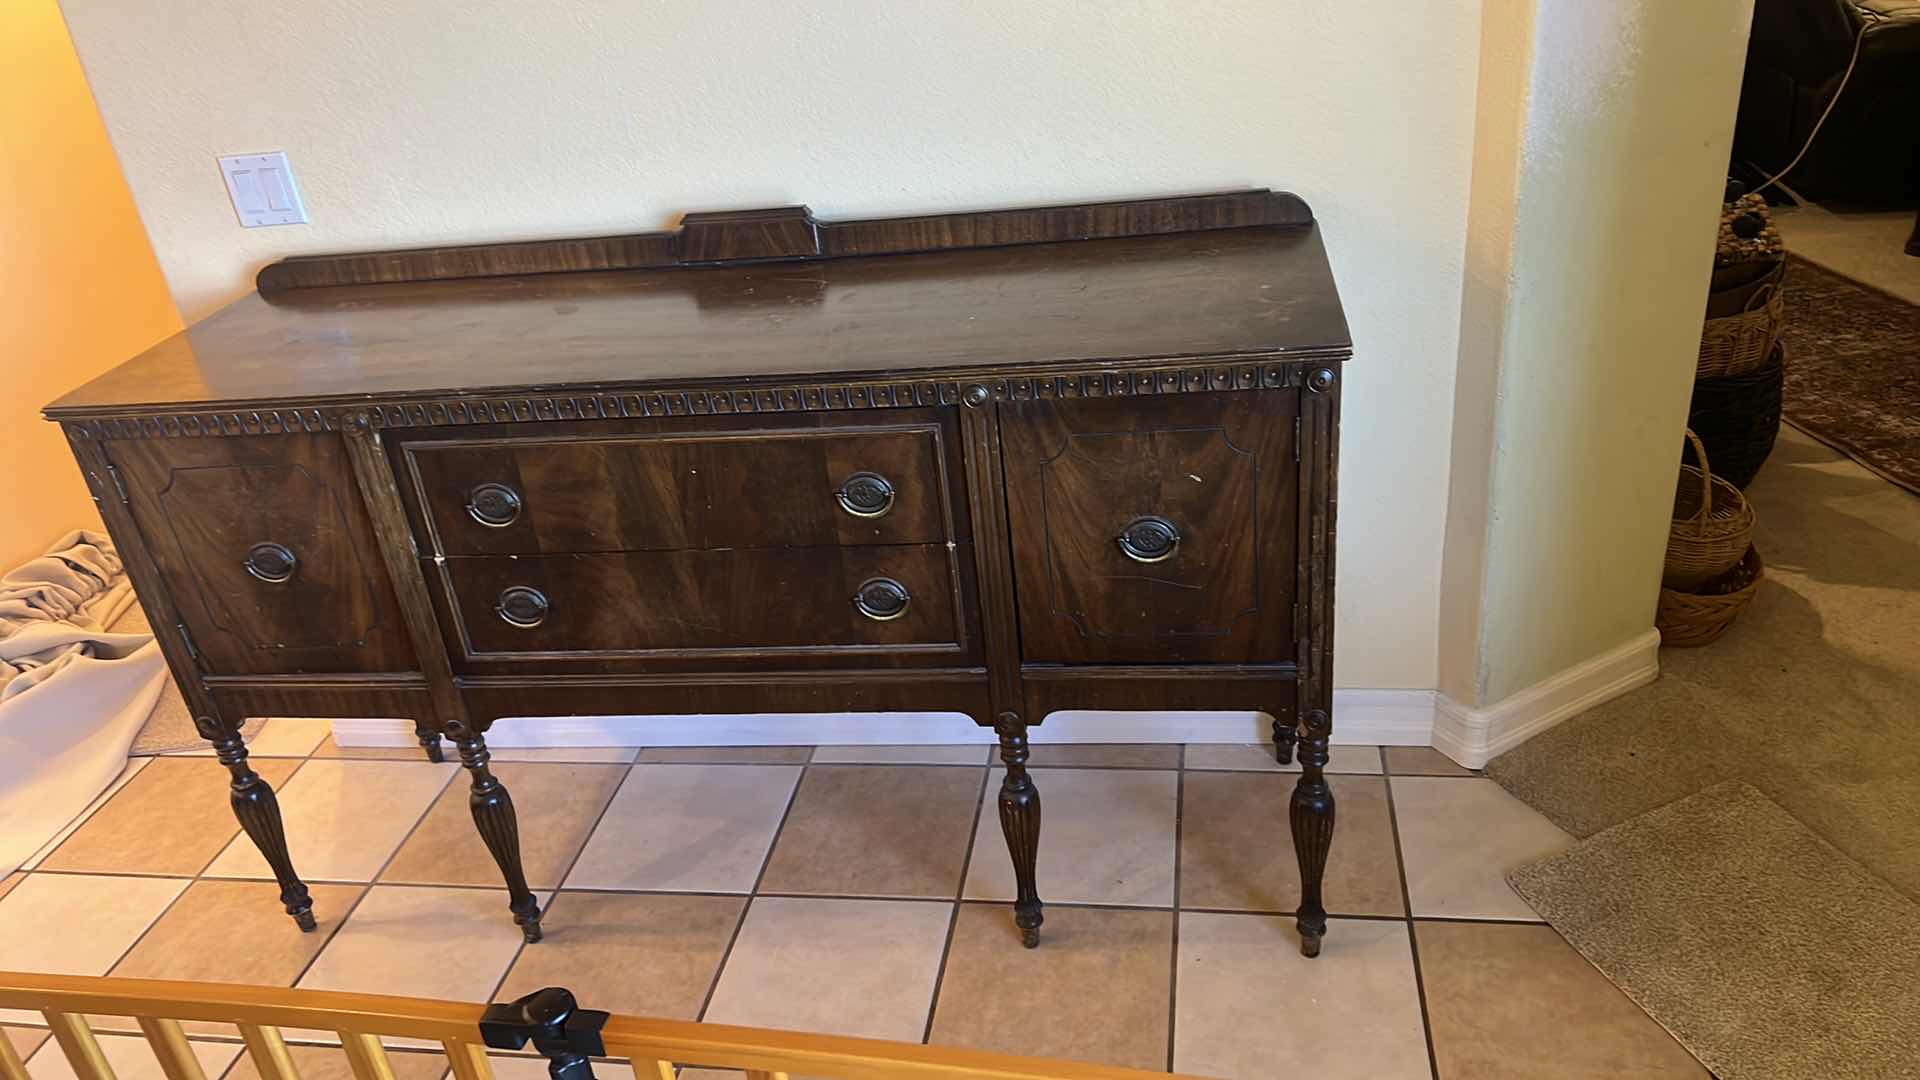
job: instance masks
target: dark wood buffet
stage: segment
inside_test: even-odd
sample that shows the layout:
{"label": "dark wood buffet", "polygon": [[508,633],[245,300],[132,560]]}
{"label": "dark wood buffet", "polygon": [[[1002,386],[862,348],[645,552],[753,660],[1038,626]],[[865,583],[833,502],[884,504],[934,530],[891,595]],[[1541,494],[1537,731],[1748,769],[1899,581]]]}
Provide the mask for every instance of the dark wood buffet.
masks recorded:
{"label": "dark wood buffet", "polygon": [[542,916],[522,874],[513,802],[490,767],[484,734],[499,717],[670,713],[958,711],[997,732],[1005,771],[998,807],[1018,883],[1014,917],[1029,947],[1039,940],[1041,799],[1028,766],[1027,727],[1060,709],[1248,709],[1272,714],[1275,754],[1302,764],[1289,811],[1303,889],[1296,923],[1308,956],[1326,931],[1320,888],[1335,816],[1327,782],[1338,421],[1349,335],[1312,212],[1288,193],[1252,192],[831,223],[798,207],[688,215],[676,232],[282,260],[262,270],[254,293],[52,404],[201,731],[231,774],[234,812],[274,869],[287,913],[311,929],[313,903],[290,858],[272,788],[251,769],[239,728],[248,716],[409,717],[435,760],[446,737],[471,775],[473,819],[504,874],[513,918],[535,942]]}

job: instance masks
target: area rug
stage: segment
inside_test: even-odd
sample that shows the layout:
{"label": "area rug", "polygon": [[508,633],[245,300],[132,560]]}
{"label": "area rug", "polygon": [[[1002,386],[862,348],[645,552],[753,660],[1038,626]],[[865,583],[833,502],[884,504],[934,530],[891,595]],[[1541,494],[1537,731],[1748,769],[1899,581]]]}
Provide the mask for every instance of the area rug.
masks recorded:
{"label": "area rug", "polygon": [[1783,334],[1788,350],[1783,408],[1786,419],[1892,482],[1920,495],[1920,307],[1791,254],[1784,282],[1786,320]]}
{"label": "area rug", "polygon": [[1730,781],[1633,819],[1511,873],[1510,883],[1556,930],[1722,1080],[1780,1080],[1920,1077],[1920,907],[1817,836],[1750,785]]}
{"label": "area rug", "polygon": [[[169,674],[153,710],[128,751],[129,756],[151,756],[206,747],[208,742],[199,735],[177,685]],[[141,606],[136,602],[110,627],[118,633],[151,633],[151,627]],[[251,719],[243,726],[243,740],[251,741],[264,724],[263,719]]]}

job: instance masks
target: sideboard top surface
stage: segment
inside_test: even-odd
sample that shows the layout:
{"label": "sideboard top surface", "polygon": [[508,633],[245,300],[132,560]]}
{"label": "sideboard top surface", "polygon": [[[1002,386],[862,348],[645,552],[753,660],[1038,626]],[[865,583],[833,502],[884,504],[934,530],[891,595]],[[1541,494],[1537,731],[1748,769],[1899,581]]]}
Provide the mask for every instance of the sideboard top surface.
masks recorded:
{"label": "sideboard top surface", "polygon": [[755,385],[794,379],[908,378],[1073,364],[1216,357],[1346,356],[1351,342],[1317,227],[1307,223],[933,252],[653,269],[542,274],[303,289],[270,301],[251,294],[47,406],[49,417],[81,419],[156,408],[338,402],[408,395],[516,392],[561,387],[631,387],[692,382]]}

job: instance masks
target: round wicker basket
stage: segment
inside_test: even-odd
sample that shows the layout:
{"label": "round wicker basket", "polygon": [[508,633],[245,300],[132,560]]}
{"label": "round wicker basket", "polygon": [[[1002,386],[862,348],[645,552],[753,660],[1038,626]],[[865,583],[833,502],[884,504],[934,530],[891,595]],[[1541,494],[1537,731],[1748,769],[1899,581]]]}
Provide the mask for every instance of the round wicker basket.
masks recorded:
{"label": "round wicker basket", "polygon": [[1764,576],[1764,566],[1756,549],[1749,547],[1741,561],[1731,571],[1689,592],[1663,587],[1660,591],[1655,622],[1664,646],[1693,647],[1709,644],[1721,636],[1755,595]]}
{"label": "round wicker basket", "polygon": [[[1784,260],[1756,284],[1741,287],[1747,294],[1736,313],[1705,319],[1698,353],[1697,378],[1704,379],[1737,375],[1764,366],[1769,360],[1784,323],[1784,294],[1781,287],[1785,266]],[[1709,310],[1714,309],[1711,297]]]}
{"label": "round wicker basket", "polygon": [[1714,475],[1703,443],[1690,428],[1686,434],[1700,467],[1681,465],[1665,560],[1663,585],[1686,592],[1735,568],[1749,548],[1754,521],[1753,509],[1736,486]]}
{"label": "round wicker basket", "polygon": [[[1773,449],[1781,423],[1783,380],[1787,346],[1784,341],[1778,343],[1768,364],[1740,375],[1695,380],[1687,423],[1708,449],[1715,466],[1715,475],[1744,490],[1753,481]],[[1684,446],[1681,461],[1687,457]]]}

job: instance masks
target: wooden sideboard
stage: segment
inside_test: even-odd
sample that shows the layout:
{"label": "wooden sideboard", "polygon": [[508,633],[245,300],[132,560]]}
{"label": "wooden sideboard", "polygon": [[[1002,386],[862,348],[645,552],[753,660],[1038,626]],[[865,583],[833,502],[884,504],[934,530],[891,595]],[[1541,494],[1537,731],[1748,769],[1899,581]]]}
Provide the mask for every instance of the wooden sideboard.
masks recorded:
{"label": "wooden sideboard", "polygon": [[513,802],[490,768],[484,733],[502,716],[956,710],[997,731],[1006,772],[997,805],[1017,877],[1016,922],[1031,947],[1043,920],[1035,879],[1042,804],[1028,765],[1027,727],[1057,709],[1252,709],[1271,713],[1276,755],[1302,761],[1289,815],[1303,887],[1296,923],[1309,956],[1326,930],[1320,888],[1335,816],[1327,764],[1338,411],[1349,336],[1313,215],[1294,195],[1250,192],[835,223],[800,208],[688,215],[677,232],[283,260],[264,269],[252,294],[47,407],[64,429],[199,727],[231,773],[235,814],[276,873],[286,911],[310,930],[311,898],[290,860],[273,791],[250,767],[239,729],[246,716],[411,717],[430,756],[450,737],[471,777],[473,819],[504,874],[514,920],[537,941],[541,914],[522,874]]}

